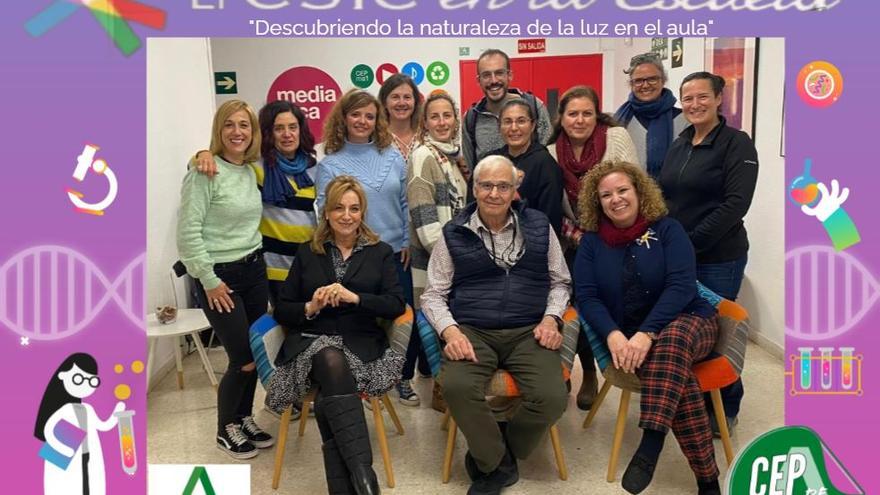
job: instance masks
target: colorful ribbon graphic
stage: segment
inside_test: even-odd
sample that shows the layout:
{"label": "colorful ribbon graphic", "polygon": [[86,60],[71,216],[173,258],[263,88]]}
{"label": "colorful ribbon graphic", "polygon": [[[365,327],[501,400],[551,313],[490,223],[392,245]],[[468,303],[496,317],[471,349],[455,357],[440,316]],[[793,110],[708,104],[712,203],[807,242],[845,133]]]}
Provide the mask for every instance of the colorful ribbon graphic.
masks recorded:
{"label": "colorful ribbon graphic", "polygon": [[166,18],[166,11],[131,0],[55,0],[52,4],[25,23],[25,28],[32,36],[37,37],[41,36],[66,19],[82,6],[86,6],[122,53],[127,56],[132,54],[140,48],[141,44],[140,40],[130,27],[128,21],[135,22],[156,29],[164,29]]}

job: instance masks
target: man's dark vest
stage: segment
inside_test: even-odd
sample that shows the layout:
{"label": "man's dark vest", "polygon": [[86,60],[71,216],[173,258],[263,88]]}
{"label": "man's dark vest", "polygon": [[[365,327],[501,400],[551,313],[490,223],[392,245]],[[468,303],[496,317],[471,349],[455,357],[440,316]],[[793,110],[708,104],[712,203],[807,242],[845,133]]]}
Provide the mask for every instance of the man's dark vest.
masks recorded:
{"label": "man's dark vest", "polygon": [[549,222],[546,216],[539,211],[525,208],[522,204],[514,203],[525,244],[525,252],[518,262],[508,271],[496,265],[480,236],[467,227],[470,218],[476,209],[476,204],[472,203],[454,219],[446,224],[443,229],[444,238],[455,267],[455,272],[448,300],[450,310],[456,322],[484,329],[515,328],[539,323],[545,312],[550,286],[550,279],[548,265]]}

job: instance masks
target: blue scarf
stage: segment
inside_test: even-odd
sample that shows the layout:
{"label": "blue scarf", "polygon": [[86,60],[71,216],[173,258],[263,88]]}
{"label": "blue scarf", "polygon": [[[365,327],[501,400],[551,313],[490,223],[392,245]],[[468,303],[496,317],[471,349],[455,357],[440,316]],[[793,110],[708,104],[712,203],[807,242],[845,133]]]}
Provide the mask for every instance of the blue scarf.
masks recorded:
{"label": "blue scarf", "polygon": [[296,195],[287,177],[292,177],[298,188],[302,189],[314,186],[314,183],[307,173],[309,162],[308,156],[302,150],[298,150],[293,160],[289,160],[275,149],[275,163],[264,167],[265,176],[262,191],[262,202],[285,208]]}
{"label": "blue scarf", "polygon": [[627,126],[634,115],[647,129],[647,141],[646,145],[647,159],[647,171],[654,179],[658,178],[664,160],[669,147],[673,140],[673,120],[682,111],[674,106],[677,100],[669,89],[663,88],[659,99],[649,102],[639,101],[631,92],[627,101],[618,110],[615,117],[623,126]]}

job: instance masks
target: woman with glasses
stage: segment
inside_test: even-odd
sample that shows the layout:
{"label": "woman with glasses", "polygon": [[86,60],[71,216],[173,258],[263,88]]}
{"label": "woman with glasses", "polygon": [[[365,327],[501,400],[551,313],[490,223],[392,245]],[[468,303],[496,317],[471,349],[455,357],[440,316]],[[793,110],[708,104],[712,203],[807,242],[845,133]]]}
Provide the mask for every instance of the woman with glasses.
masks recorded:
{"label": "woman with glasses", "polygon": [[531,107],[525,100],[517,98],[507,101],[502,107],[499,116],[500,133],[505,143],[503,147],[490,153],[490,155],[501,155],[511,160],[520,172],[518,191],[519,197],[525,200],[528,207],[539,210],[547,216],[555,232],[559,235],[562,221],[562,174],[556,162],[543,144],[533,140],[533,133],[536,125],[535,116]]}
{"label": "woman with glasses", "polygon": [[645,53],[633,57],[630,62],[630,67],[623,72],[629,75],[631,91],[627,101],[617,110],[615,117],[628,131],[635,145],[638,156],[638,163],[647,168],[649,175],[657,180],[669,146],[688,124],[680,109],[675,107],[676,99],[672,92],[664,87],[667,80],[666,71],[658,55],[654,53]]}
{"label": "woman with glasses", "polygon": [[[566,91],[560,100],[549,148],[550,153],[558,161],[562,176],[565,194],[562,204],[563,215],[562,244],[570,268],[573,261],[574,253],[583,235],[577,217],[581,178],[599,163],[607,161],[636,162],[636,153],[631,138],[625,129],[619,126],[610,115],[601,112],[598,94],[589,86],[575,86]],[[586,338],[581,333],[578,340],[578,353],[584,372],[576,403],[581,410],[589,410],[598,392],[598,385],[593,354]]]}

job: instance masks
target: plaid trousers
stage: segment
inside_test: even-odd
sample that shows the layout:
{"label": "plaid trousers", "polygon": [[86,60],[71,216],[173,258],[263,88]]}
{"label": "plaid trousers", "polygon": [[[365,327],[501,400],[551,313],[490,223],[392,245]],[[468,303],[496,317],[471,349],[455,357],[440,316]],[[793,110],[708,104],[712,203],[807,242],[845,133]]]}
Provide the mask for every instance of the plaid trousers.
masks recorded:
{"label": "plaid trousers", "polygon": [[665,432],[671,428],[698,481],[711,481],[717,479],[719,472],[715,461],[711,430],[702,392],[692,369],[693,364],[708,355],[715,345],[719,331],[716,318],[704,318],[687,314],[681,314],[662,330],[637,374],[641,382],[641,404],[640,427]]}

